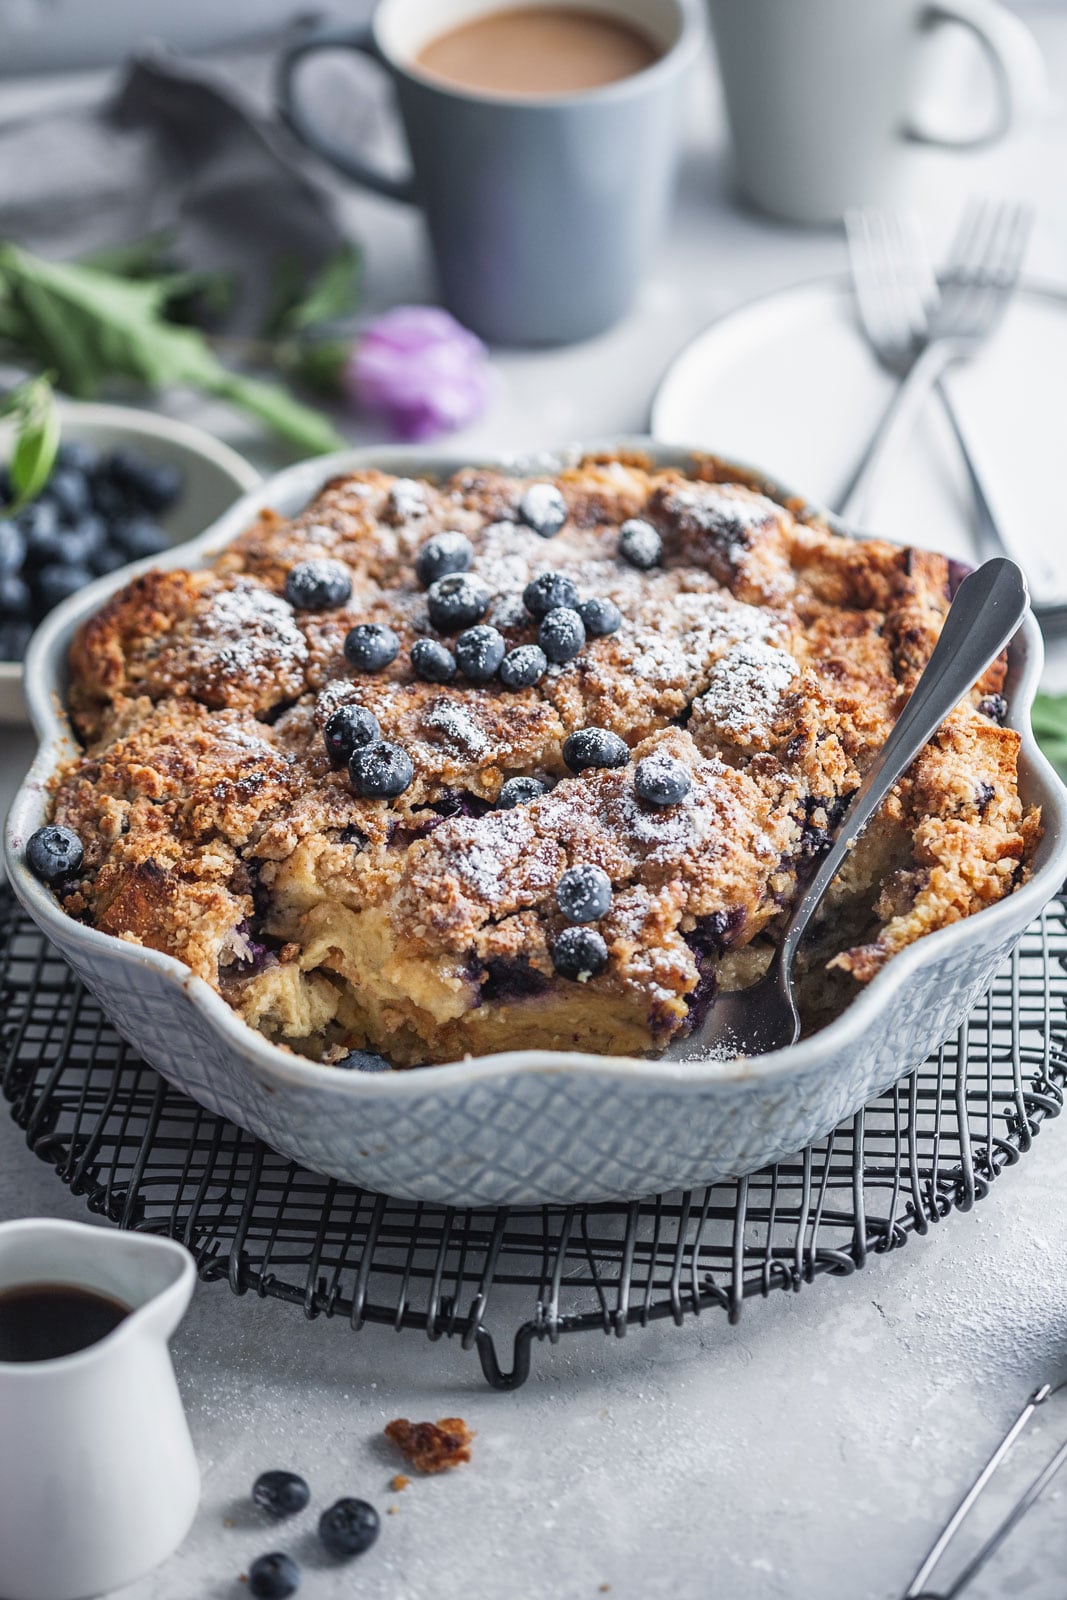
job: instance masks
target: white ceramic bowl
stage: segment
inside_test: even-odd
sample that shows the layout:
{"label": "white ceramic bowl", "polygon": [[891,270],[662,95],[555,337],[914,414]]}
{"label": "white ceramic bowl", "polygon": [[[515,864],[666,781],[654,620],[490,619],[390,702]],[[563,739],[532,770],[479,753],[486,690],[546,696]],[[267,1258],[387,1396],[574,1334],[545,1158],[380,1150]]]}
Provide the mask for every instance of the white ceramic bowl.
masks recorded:
{"label": "white ceramic bowl", "polygon": [[[24,842],[46,817],[48,779],[76,747],[63,711],[69,643],[76,626],[129,577],[129,568],[64,603],[37,631],[27,663],[28,699],[42,748],[9,814],[6,844],[9,876],[22,903],[102,1003],[117,1028],[163,1075],[208,1108],[244,1126],[281,1152],[322,1173],[401,1197],[469,1206],[635,1197],[741,1174],[805,1147],[907,1072],[954,1032],[1023,932],[1067,876],[1067,793],[1036,745],[1028,718],[1043,659],[1040,631],[1028,618],[1010,649],[1010,722],[1022,735],[1020,780],[1023,797],[1044,809],[1045,832],[1028,882],[1006,900],[918,941],[893,959],[832,1025],[789,1049],[747,1061],[689,1064],[549,1051],[514,1051],[406,1072],[367,1075],[317,1066],[267,1042],[178,960],[110,937],[70,919],[23,865]],[[427,452],[353,451],[291,467],[246,496],[194,544],[163,557],[162,566],[206,560],[266,506],[292,515],[335,473],[373,465],[405,475],[446,475],[467,462]],[[689,453],[632,439],[658,463],[685,465]],[[552,471],[561,459],[543,454],[532,463],[511,458],[494,464]]]}
{"label": "white ceramic bowl", "polygon": [[[87,442],[105,451],[129,445],[149,460],[176,466],[182,472],[183,488],[181,499],[159,522],[174,544],[186,542],[216,521],[235,500],[260,482],[260,473],[237,452],[198,429],[151,412],[112,405],[82,403],[60,399],[58,403],[63,438]],[[22,663],[0,661],[0,723],[21,723],[28,719],[22,685]],[[7,420],[0,424],[0,462],[9,458],[15,425]],[[126,569],[116,575],[123,582]]]}

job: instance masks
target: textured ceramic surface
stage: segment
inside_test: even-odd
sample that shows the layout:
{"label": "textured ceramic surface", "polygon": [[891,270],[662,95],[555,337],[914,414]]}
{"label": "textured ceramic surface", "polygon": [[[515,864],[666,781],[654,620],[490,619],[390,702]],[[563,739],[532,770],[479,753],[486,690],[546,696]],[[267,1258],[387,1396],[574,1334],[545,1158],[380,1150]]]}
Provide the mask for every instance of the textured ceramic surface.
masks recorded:
{"label": "textured ceramic surface", "polygon": [[[182,472],[183,490],[180,500],[159,521],[174,545],[190,540],[218,518],[242,494],[250,490],[261,480],[258,471],[234,450],[196,428],[144,410],[101,404],[86,404],[60,399],[59,408],[63,438],[89,443],[104,451],[131,446],[150,460],[176,466]],[[0,662],[0,723],[26,722],[26,710],[22,685],[23,669],[20,663]],[[13,423],[0,422],[0,462],[8,458],[13,436]]]}
{"label": "textured ceramic surface", "polygon": [[[98,997],[123,1035],[176,1086],[315,1170],[402,1197],[474,1205],[632,1197],[748,1172],[821,1136],[910,1069],[956,1029],[1022,932],[1067,876],[1067,793],[1037,748],[1027,716],[1042,666],[1041,634],[1029,618],[1012,646],[1008,691],[1013,725],[1023,734],[1021,781],[1024,797],[1044,808],[1045,832],[1029,882],[1004,901],[951,928],[930,935],[896,957],[833,1025],[788,1050],[743,1062],[684,1064],[556,1052],[512,1052],[394,1075],[340,1073],[288,1054],[249,1029],[215,992],[172,958],[122,942],[70,920],[22,865],[23,843],[44,817],[48,777],[75,746],[61,710],[72,631],[129,575],[108,577],[59,608],[37,632],[27,663],[28,699],[42,749],[9,815],[6,846],[10,878],[22,902]],[[210,556],[266,505],[290,515],[336,472],[374,465],[392,472],[446,474],[466,462],[423,452],[355,451],[294,466],[249,494],[201,538],[157,563],[174,566]],[[662,464],[685,464],[688,453],[634,440]],[[520,464],[530,470],[552,470],[559,460],[547,455]]]}

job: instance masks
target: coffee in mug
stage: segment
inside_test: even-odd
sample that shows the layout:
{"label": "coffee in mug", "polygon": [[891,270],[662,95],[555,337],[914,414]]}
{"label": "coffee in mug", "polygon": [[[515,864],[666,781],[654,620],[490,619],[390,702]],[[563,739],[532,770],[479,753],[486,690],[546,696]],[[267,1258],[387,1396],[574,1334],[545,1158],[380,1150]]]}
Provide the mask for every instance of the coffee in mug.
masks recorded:
{"label": "coffee in mug", "polygon": [[[527,0],[381,0],[369,28],[321,27],[291,46],[280,64],[279,96],[283,113],[298,136],[356,181],[396,199],[418,203],[426,214],[443,301],[461,321],[492,343],[524,345],[566,343],[593,336],[627,312],[652,256],[664,242],[679,148],[685,83],[702,41],[701,0],[604,0],[536,5]],[[374,168],[315,119],[298,92],[298,64],[319,50],[357,50],[385,66],[395,89],[411,157],[411,178],[397,180]]]}
{"label": "coffee in mug", "polygon": [[508,96],[532,96],[567,94],[595,88],[629,77],[652,65],[660,53],[649,36],[618,16],[560,5],[494,10],[447,30],[424,45],[414,60],[418,68],[455,87]]}

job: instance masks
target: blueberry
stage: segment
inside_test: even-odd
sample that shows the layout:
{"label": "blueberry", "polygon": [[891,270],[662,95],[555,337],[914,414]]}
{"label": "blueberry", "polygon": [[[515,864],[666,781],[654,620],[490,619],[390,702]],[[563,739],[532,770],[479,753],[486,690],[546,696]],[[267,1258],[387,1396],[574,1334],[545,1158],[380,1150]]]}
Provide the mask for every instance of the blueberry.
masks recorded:
{"label": "blueberry", "polygon": [[576,609],[578,605],[578,590],[572,579],[562,572],[542,572],[527,584],[523,592],[523,602],[528,612],[535,618],[542,618],[550,611],[558,607]]}
{"label": "blueberry", "polygon": [[0,574],[18,572],[22,566],[26,556],[27,542],[23,531],[12,519],[2,519],[0,523]]}
{"label": "blueberry", "polygon": [[48,482],[46,492],[48,497],[56,505],[61,516],[71,521],[76,520],[90,509],[91,501],[90,485],[84,473],[72,467],[60,465],[56,468]]}
{"label": "blueberry", "polygon": [[344,1057],[334,1063],[335,1067],[344,1070],[351,1070],[374,1073],[392,1070],[389,1062],[379,1054],[363,1050],[352,1050]]}
{"label": "blueberry", "polygon": [[126,564],[130,558],[126,553],[113,544],[107,542],[90,556],[89,564],[94,574],[98,576],[105,575],[117,570]]}
{"label": "blueberry", "polygon": [[53,885],[71,877],[79,871],[83,860],[83,849],[81,841],[73,831],[63,826],[48,824],[35,831],[27,842],[25,854],[27,864],[35,876],[44,883]]}
{"label": "blueberry", "polygon": [[421,547],[415,559],[415,570],[419,581],[425,588],[444,576],[468,572],[473,564],[474,552],[469,539],[459,531],[444,531],[431,538]]}
{"label": "blueberry", "polygon": [[573,926],[564,929],[555,941],[551,951],[554,970],[562,977],[581,982],[598,975],[608,963],[608,950],[605,942],[599,933],[590,928]]}
{"label": "blueberry", "polygon": [[133,504],[121,486],[108,475],[104,468],[91,479],[91,496],[94,509],[109,522],[128,516],[134,509],[140,509]]}
{"label": "blueberry", "polygon": [[93,581],[93,575],[87,568],[80,566],[69,566],[56,562],[44,566],[37,575],[35,585],[38,600],[43,610],[50,610],[72,595],[77,593]]}
{"label": "blueberry", "polygon": [[320,1541],[331,1555],[341,1558],[362,1554],[374,1544],[380,1533],[380,1519],[376,1510],[367,1502],[354,1498],[342,1498],[321,1514],[318,1527]]}
{"label": "blueberry", "polygon": [[619,608],[610,598],[594,597],[580,603],[577,609],[582,619],[589,637],[598,637],[613,634],[620,628],[623,618]]}
{"label": "blueberry", "polygon": [[534,483],[527,487],[519,500],[518,513],[521,520],[536,533],[545,539],[556,535],[568,517],[566,504],[558,488],[549,483]]}
{"label": "blueberry", "polygon": [[84,440],[69,439],[63,441],[58,447],[56,459],[57,467],[70,469],[86,477],[91,477],[100,466],[100,453],[96,447]]}
{"label": "blueberry", "polygon": [[106,530],[102,519],[94,515],[82,519],[76,527],[44,529],[32,543],[30,553],[37,564],[88,565],[92,556],[106,541]]}
{"label": "blueberry", "polygon": [[301,1581],[300,1567],[284,1552],[273,1552],[259,1557],[251,1564],[248,1574],[248,1592],[256,1600],[285,1600],[299,1589]]}
{"label": "blueberry", "polygon": [[30,588],[22,578],[13,573],[0,574],[0,615],[10,618],[27,618],[31,612],[32,600]]}
{"label": "blueberry", "polygon": [[392,628],[383,623],[365,623],[358,625],[349,631],[344,642],[344,653],[348,661],[359,670],[372,673],[382,671],[395,660],[400,648],[400,640]]}
{"label": "blueberry", "polygon": [[565,763],[575,774],[590,768],[617,768],[625,766],[630,758],[630,752],[623,739],[613,732],[597,727],[588,727],[570,734],[563,744],[562,752]]}
{"label": "blueberry", "polygon": [[978,712],[999,725],[1004,725],[1008,712],[1008,703],[1004,696],[997,694],[982,697],[977,706]]}
{"label": "blueberry", "polygon": [[496,800],[496,809],[511,809],[518,805],[531,803],[547,792],[547,785],[539,779],[528,776],[518,776],[505,781],[501,787]]}
{"label": "blueberry", "polygon": [[46,543],[58,532],[59,522],[56,507],[49,502],[38,499],[22,509],[17,515],[17,522],[24,536],[29,555],[34,556],[42,542]]}
{"label": "blueberry", "polygon": [[108,477],[136,504],[149,511],[160,512],[169,508],[179,499],[182,488],[182,476],[180,470],[171,463],[149,460],[129,450],[116,450],[104,466]]}
{"label": "blueberry", "polygon": [[0,622],[0,661],[17,662],[23,659],[33,631],[32,624],[27,621],[3,618]]}
{"label": "blueberry", "polygon": [[125,554],[127,560],[135,560],[159,554],[170,547],[171,541],[160,526],[147,518],[134,518],[121,520],[113,528],[112,537],[115,543]]}
{"label": "blueberry", "polygon": [[547,669],[548,661],[544,651],[538,645],[521,645],[510,651],[504,658],[499,669],[500,680],[506,687],[514,689],[532,686],[540,681]]}
{"label": "blueberry", "polygon": [[659,752],[643,758],[637,764],[634,775],[634,789],[640,799],[655,806],[664,807],[676,805],[689,793],[692,783],[690,771],[683,763],[665,752]]}
{"label": "blueberry", "polygon": [[469,575],[455,573],[437,580],[429,587],[427,598],[429,615],[432,625],[441,632],[452,632],[469,627],[480,621],[488,607],[491,596],[486,586],[478,579]]}
{"label": "blueberry", "polygon": [[586,643],[586,635],[584,625],[578,611],[567,608],[559,607],[548,612],[541,623],[538,635],[538,643],[548,659],[556,663],[563,663],[570,660],[578,654]]}
{"label": "blueberry", "polygon": [[640,570],[648,570],[659,565],[662,558],[662,541],[660,535],[653,525],[643,519],[633,518],[623,523],[620,531],[618,548],[620,556],[632,566]]}
{"label": "blueberry", "polygon": [[410,661],[415,675],[424,681],[435,683],[448,683],[456,676],[456,660],[452,653],[440,642],[426,638],[420,638],[413,643],[410,650]]}
{"label": "blueberry", "polygon": [[594,864],[582,863],[568,869],[562,875],[557,886],[557,904],[561,913],[572,923],[586,923],[598,920],[609,910],[612,900],[612,885],[608,875]]}
{"label": "blueberry", "polygon": [[356,703],[346,703],[335,710],[325,723],[323,734],[326,751],[332,762],[338,766],[346,763],[355,749],[362,745],[381,740],[381,730],[377,718],[365,707]]}
{"label": "blueberry", "polygon": [[275,1468],[260,1474],[252,1487],[252,1498],[255,1504],[272,1517],[281,1518],[296,1514],[308,1505],[310,1498],[310,1489],[304,1478],[290,1471]]}
{"label": "blueberry", "polygon": [[345,605],[351,596],[352,588],[351,574],[343,564],[329,558],[314,558],[299,563],[287,574],[284,591],[286,600],[296,609],[318,611],[336,608]]}
{"label": "blueberry", "polygon": [[356,794],[362,798],[391,798],[403,793],[411,784],[414,774],[413,764],[407,752],[397,744],[380,740],[358,747],[349,759],[349,776]]}
{"label": "blueberry", "polygon": [[477,683],[487,682],[494,677],[505,656],[506,642],[502,634],[495,628],[481,623],[461,633],[455,641],[455,658],[458,668],[469,681]]}

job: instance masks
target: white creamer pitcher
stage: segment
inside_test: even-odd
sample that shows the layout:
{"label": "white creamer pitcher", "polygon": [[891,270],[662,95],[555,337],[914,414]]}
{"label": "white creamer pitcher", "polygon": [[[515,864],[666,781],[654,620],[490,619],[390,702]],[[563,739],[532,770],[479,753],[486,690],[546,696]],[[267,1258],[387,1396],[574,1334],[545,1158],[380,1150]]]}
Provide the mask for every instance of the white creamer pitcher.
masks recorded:
{"label": "white creamer pitcher", "polygon": [[162,1238],[61,1221],[31,1219],[0,1224],[0,1293],[22,1285],[69,1284],[110,1297],[130,1308],[130,1314],[99,1341],[58,1359],[0,1363],[0,1594],[7,1600],[85,1600],[129,1583],[158,1564],[178,1546],[191,1524],[199,1498],[199,1472],[166,1344],[191,1300],[195,1277],[193,1258],[180,1244]]}

